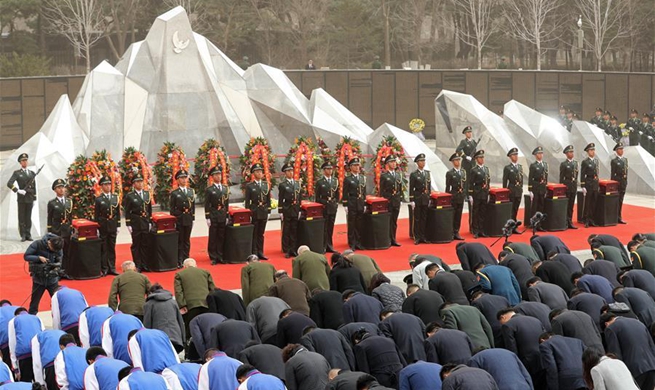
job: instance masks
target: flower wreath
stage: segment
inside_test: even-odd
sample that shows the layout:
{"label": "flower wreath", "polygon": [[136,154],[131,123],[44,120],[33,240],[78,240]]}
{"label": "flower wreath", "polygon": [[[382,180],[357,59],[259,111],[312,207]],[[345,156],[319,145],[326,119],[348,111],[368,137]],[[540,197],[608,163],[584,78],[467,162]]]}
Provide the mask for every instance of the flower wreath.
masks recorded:
{"label": "flower wreath", "polygon": [[101,194],[102,190],[100,185],[100,181],[103,176],[108,176],[112,182],[111,192],[119,197],[119,205],[122,200],[122,181],[120,173],[116,164],[111,158],[110,154],[105,149],[94,153],[90,159],[82,155],[78,156],[68,169],[68,192],[73,204],[72,214],[74,218],[79,218],[94,219],[95,198]]}
{"label": "flower wreath", "polygon": [[334,154],[332,151],[323,139],[319,137],[317,137],[317,148],[320,153],[321,158],[322,162],[326,162],[328,161],[334,163]]}
{"label": "flower wreath", "polygon": [[418,118],[414,118],[409,122],[409,126],[410,130],[414,133],[419,133],[423,131],[425,127],[425,123],[422,119]]}
{"label": "flower wreath", "polygon": [[294,145],[292,145],[285,159],[285,163],[291,163],[294,167],[294,179],[305,186],[302,190],[303,198],[308,199],[313,198],[315,193],[314,183],[315,177],[320,177],[321,158],[315,152],[317,147],[310,138],[301,137],[296,139]]}
{"label": "flower wreath", "polygon": [[[342,199],[343,187],[343,182],[345,178],[345,167],[352,158],[361,156],[361,148],[359,142],[349,137],[345,136],[340,141],[335,148],[335,152],[337,160],[336,163],[337,175],[339,183],[339,199]],[[364,173],[362,168],[362,174]]]}
{"label": "flower wreath", "polygon": [[157,162],[155,163],[154,170],[156,176],[155,199],[160,205],[163,210],[169,210],[170,193],[179,187],[175,178],[176,173],[182,170],[189,171],[189,165],[184,152],[181,147],[172,142],[165,142],[163,146],[160,150],[157,156]]}
{"label": "flower wreath", "polygon": [[194,185],[198,198],[204,202],[206,188],[214,184],[213,178],[209,174],[210,170],[219,164],[222,171],[221,184],[227,187],[230,185],[230,160],[224,148],[219,141],[210,138],[203,143],[198,150],[196,155],[194,167]]}
{"label": "flower wreath", "polygon": [[374,181],[376,194],[380,195],[380,179],[382,171],[385,165],[384,160],[387,156],[392,155],[396,157],[398,164],[398,170],[403,173],[403,195],[407,187],[407,182],[405,175],[408,169],[408,161],[404,149],[395,136],[385,136],[378,145],[375,156],[372,157],[371,161],[374,171]]}
{"label": "flower wreath", "polygon": [[131,192],[133,184],[133,178],[138,174],[142,175],[144,184],[143,189],[150,192],[152,185],[152,169],[148,164],[145,154],[137,150],[133,147],[127,147],[124,151],[121,161],[119,163],[119,169],[122,179],[123,193]]}
{"label": "flower wreath", "polygon": [[275,156],[272,152],[267,140],[261,136],[256,138],[251,138],[245,147],[243,155],[240,158],[241,171],[242,175],[241,182],[241,187],[244,192],[246,184],[254,180],[254,176],[251,171],[252,164],[259,163],[263,166],[264,177],[267,182],[270,190],[276,185],[276,181],[273,175],[275,172]]}

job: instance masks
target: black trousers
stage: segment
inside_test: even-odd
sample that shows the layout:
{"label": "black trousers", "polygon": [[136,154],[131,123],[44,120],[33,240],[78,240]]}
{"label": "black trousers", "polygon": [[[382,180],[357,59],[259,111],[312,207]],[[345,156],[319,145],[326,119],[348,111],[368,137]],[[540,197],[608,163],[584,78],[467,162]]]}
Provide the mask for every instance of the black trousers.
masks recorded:
{"label": "black trousers", "polygon": [[33,279],[32,288],[32,292],[31,299],[28,312],[35,315],[38,313],[38,307],[41,299],[45,291],[47,290],[51,298],[59,287],[58,283],[48,285],[36,284]]}
{"label": "black trousers", "polygon": [[348,246],[351,248],[355,248],[361,244],[361,238],[359,229],[363,218],[363,211],[354,211],[349,209],[347,216],[347,224]]}
{"label": "black trousers", "polygon": [[253,223],[254,227],[252,245],[252,254],[263,255],[264,247],[264,235],[267,223],[267,219],[253,219],[252,223]]}
{"label": "black trousers", "polygon": [[486,216],[487,204],[486,199],[474,199],[472,207],[472,233],[477,234],[484,233],[484,223]]}
{"label": "black trousers", "polygon": [[567,223],[571,225],[573,224],[573,213],[574,205],[576,200],[577,192],[567,192],[566,195],[568,200],[567,209]]}
{"label": "black trousers", "polygon": [[543,213],[545,208],[545,193],[539,193],[533,192],[534,196],[534,197],[531,202],[531,213],[533,216],[536,212],[540,212]]}
{"label": "black trousers", "polygon": [[515,221],[517,220],[518,212],[521,203],[522,197],[522,193],[521,195],[515,196],[510,196],[510,200],[512,204],[512,211],[511,218]]}
{"label": "black trousers", "polygon": [[395,207],[390,204],[389,203],[390,223],[390,227],[389,231],[390,233],[390,240],[392,243],[396,242],[397,222],[400,210],[400,205],[397,207]]}
{"label": "black trousers", "polygon": [[19,369],[21,377],[19,381],[30,383],[34,380],[33,365],[33,361],[32,356],[25,358],[18,361]]}
{"label": "black trousers", "polygon": [[12,365],[10,351],[8,345],[7,346],[1,349],[0,350],[2,353],[2,360],[10,369],[11,371]]}
{"label": "black trousers", "polygon": [[117,232],[115,231],[113,232],[101,232],[101,269],[102,273],[106,273],[110,271],[115,272],[116,254],[115,248],[116,244]]}
{"label": "black trousers", "polygon": [[183,226],[181,224],[177,224],[178,238],[178,265],[181,265],[185,259],[189,258],[190,248],[190,240],[191,232],[193,225]]}
{"label": "black trousers", "polygon": [[[189,310],[182,316],[184,321],[186,337],[187,342],[191,338],[190,329],[190,322],[196,317],[201,314],[207,313],[209,308],[201,307],[197,307]],[[205,351],[197,351],[202,355]]]}
{"label": "black trousers", "polygon": [[585,222],[592,222],[594,218],[595,207],[598,195],[598,190],[592,191],[588,190],[584,200],[584,212],[583,217],[584,215]]}
{"label": "black trousers", "polygon": [[618,211],[618,219],[620,220],[624,219],[622,217],[622,208],[624,200],[625,195],[625,191],[621,192],[620,190],[619,194]]}
{"label": "black trousers", "polygon": [[29,203],[18,203],[18,213],[19,233],[21,238],[30,239],[31,237],[31,231],[32,223],[31,218],[33,205],[33,201]]}
{"label": "black trousers", "polygon": [[414,240],[415,242],[420,241],[425,241],[426,239],[425,233],[426,227],[428,207],[427,205],[415,205],[414,208],[413,224]]}
{"label": "black trousers", "polygon": [[212,222],[209,228],[208,243],[208,251],[209,257],[212,263],[223,263],[224,243],[226,226],[226,222]]}
{"label": "black trousers", "polygon": [[72,335],[75,339],[77,344],[80,345],[81,343],[79,336],[79,326],[75,326],[65,330],[66,333]]}
{"label": "black trousers", "polygon": [[655,370],[651,370],[636,377],[635,380],[640,388],[643,389],[655,389]]}
{"label": "black trousers", "polygon": [[46,385],[48,390],[59,390],[59,387],[56,380],[56,379],[55,369],[54,364],[43,369],[45,374],[44,377],[46,383],[44,384]]}
{"label": "black trousers", "polygon": [[323,212],[325,222],[324,233],[324,243],[327,248],[333,249],[333,235],[335,222],[336,218],[336,214],[329,214],[324,208],[324,214]]}
{"label": "black trousers", "polygon": [[453,223],[453,232],[454,234],[458,234],[460,230],[461,226],[461,221],[464,203],[463,202],[452,202],[452,206],[454,210]]}
{"label": "black trousers", "polygon": [[297,252],[297,242],[298,218],[290,218],[284,217],[282,225],[282,251],[286,254],[291,254]]}
{"label": "black trousers", "polygon": [[145,260],[148,255],[148,230],[133,230],[131,235],[132,237],[132,244],[130,248],[131,249],[132,257],[137,269],[143,269],[145,265]]}

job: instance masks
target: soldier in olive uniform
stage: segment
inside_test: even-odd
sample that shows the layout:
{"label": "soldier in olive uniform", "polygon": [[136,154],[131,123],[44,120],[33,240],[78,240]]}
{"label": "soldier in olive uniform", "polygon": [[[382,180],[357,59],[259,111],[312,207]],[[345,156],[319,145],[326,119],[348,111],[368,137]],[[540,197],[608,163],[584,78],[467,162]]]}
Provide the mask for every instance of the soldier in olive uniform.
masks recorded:
{"label": "soldier in olive uniform", "polygon": [[630,111],[630,116],[625,126],[629,131],[629,146],[635,146],[639,144],[639,134],[638,132],[641,122],[638,116],[638,112],[635,108]]}
{"label": "soldier in olive uniform", "polygon": [[619,142],[622,136],[622,131],[618,124],[618,119],[615,115],[610,118],[610,125],[605,131],[615,142]]}
{"label": "soldier in olive uniform", "polygon": [[390,241],[392,246],[400,246],[396,239],[397,221],[400,210],[401,202],[403,198],[403,181],[402,172],[397,171],[397,161],[395,156],[389,155],[385,160],[387,171],[382,174],[380,178],[380,195],[388,200],[389,213],[391,214],[390,223]]}
{"label": "soldier in olive uniform", "polygon": [[[543,148],[540,145],[531,152],[537,160],[531,164],[529,169],[528,190],[530,194],[531,202],[531,206],[530,211],[533,215],[537,212],[544,212],[545,201],[548,179],[548,174],[549,168],[547,163],[543,161]],[[538,231],[543,231],[541,227]]]}
{"label": "soldier in olive uniform", "polygon": [[125,196],[124,203],[125,221],[132,238],[131,253],[138,272],[149,271],[145,263],[146,258],[148,258],[148,234],[151,227],[152,205],[152,200],[150,192],[143,189],[143,177],[138,173],[133,179],[133,190]]}
{"label": "soldier in olive uniform", "polygon": [[490,173],[489,168],[484,165],[484,150],[480,150],[475,153],[474,157],[476,160],[476,166],[471,169],[469,185],[469,201],[472,205],[472,232],[475,238],[488,236],[484,232],[484,222],[486,218],[487,206],[489,196],[490,182]]}
{"label": "soldier in olive uniform", "polygon": [[189,258],[190,248],[190,238],[195,218],[195,193],[188,185],[188,179],[189,173],[185,170],[180,170],[175,175],[175,179],[178,184],[178,188],[172,191],[170,195],[170,214],[177,218],[176,224],[176,228],[178,232],[178,260],[177,269],[182,268],[184,260]]}
{"label": "soldier in olive uniform", "polygon": [[315,186],[316,198],[316,202],[323,204],[323,215],[325,222],[324,236],[325,252],[335,252],[333,245],[333,234],[336,215],[338,209],[339,195],[339,182],[333,175],[333,166],[328,160],[321,165],[324,176],[317,181]]}
{"label": "soldier in olive uniform", "polygon": [[655,131],[650,123],[650,116],[648,113],[644,113],[642,117],[642,122],[639,128],[640,140],[640,145],[650,153],[655,155]]}
{"label": "soldier in olive uniform", "polygon": [[252,246],[252,252],[257,255],[260,260],[269,260],[263,253],[264,249],[264,236],[267,222],[271,209],[271,196],[269,184],[266,180],[263,180],[263,166],[258,163],[252,165],[251,171],[255,179],[246,185],[245,202],[245,207],[251,210],[252,214],[252,221],[254,228]]}
{"label": "soldier in olive uniform", "polygon": [[[524,175],[522,166],[518,162],[518,148],[511,148],[507,154],[511,161],[510,164],[506,165],[503,170],[502,187],[510,190],[510,200],[512,203],[512,219],[516,221],[517,220],[518,210],[520,206],[523,192],[523,185]],[[514,233],[519,233],[515,227]]]}
{"label": "soldier in olive uniform", "polygon": [[47,207],[47,231],[62,238],[64,245],[62,249],[63,256],[61,261],[65,268],[68,258],[68,252],[70,248],[71,227],[72,217],[72,201],[66,197],[66,191],[65,187],[66,183],[63,179],[56,179],[52,185],[52,189],[55,193],[56,197],[48,202]]}
{"label": "soldier in olive uniform", "polygon": [[567,112],[568,110],[566,106],[562,105],[560,105],[559,109],[558,118],[557,118],[559,122],[562,126],[566,126]]}
{"label": "soldier in olive uniform", "polygon": [[471,126],[466,126],[462,132],[466,138],[462,140],[456,149],[456,153],[461,151],[463,159],[462,164],[464,169],[470,177],[470,171],[473,165],[473,157],[476,152],[477,145],[477,141],[472,138],[472,130]]}
{"label": "soldier in olive uniform", "polygon": [[571,132],[573,121],[576,119],[572,110],[568,109],[567,109],[566,113],[566,117],[564,121],[563,126],[565,126],[567,130],[567,131]]}
{"label": "soldier in olive uniform", "polygon": [[453,165],[453,168],[446,173],[446,185],[445,192],[452,194],[451,203],[454,210],[453,221],[453,240],[464,240],[459,233],[461,225],[461,221],[463,206],[468,193],[467,188],[467,175],[465,170],[461,168],[462,157],[461,153],[454,153],[449,159]]}
{"label": "soldier in olive uniform", "polygon": [[628,168],[628,159],[623,156],[624,150],[624,146],[622,142],[618,142],[613,149],[617,155],[611,161],[611,179],[619,183],[618,189],[619,191],[618,214],[618,224],[627,224],[622,218],[622,208],[627,186]]}
{"label": "soldier in olive uniform", "polygon": [[294,180],[294,169],[292,163],[286,163],[282,168],[285,178],[278,186],[278,209],[282,222],[282,250],[285,254],[285,258],[298,256],[297,251],[298,246],[297,239],[297,234],[300,211],[302,187],[298,181]]}
{"label": "soldier in olive uniform", "polygon": [[112,186],[112,182],[110,178],[105,176],[101,178],[100,182],[102,193],[95,200],[94,219],[99,225],[99,230],[101,241],[101,271],[103,276],[109,274],[114,275],[118,275],[115,267],[116,257],[115,247],[120,225],[120,208],[118,196],[111,192]]}
{"label": "soldier in olive uniform", "polygon": [[568,200],[567,211],[567,223],[569,229],[578,229],[573,224],[573,212],[577,191],[577,180],[579,168],[578,162],[574,158],[574,149],[573,145],[567,145],[563,151],[567,159],[560,164],[560,179],[559,177],[560,184],[566,185],[566,195]]}
{"label": "soldier in olive uniform", "polygon": [[413,227],[414,243],[417,245],[421,243],[427,243],[425,232],[426,229],[427,215],[431,189],[431,177],[429,171],[424,170],[425,164],[425,154],[421,153],[415,157],[414,161],[417,165],[418,169],[410,174],[409,183],[409,196],[410,204],[413,209]]}
{"label": "soldier in olive uniform", "polygon": [[351,250],[364,249],[361,245],[361,238],[360,229],[365,207],[366,193],[366,179],[364,175],[360,173],[361,166],[359,158],[354,157],[349,162],[350,174],[344,179],[343,186],[342,204],[346,209],[347,216],[348,244]]}
{"label": "soldier in olive uniform", "polygon": [[610,125],[611,112],[608,110],[607,110],[603,113],[603,117],[600,124],[597,126],[604,130],[606,130]]}
{"label": "soldier in olive uniform", "polygon": [[580,182],[584,196],[583,213],[586,229],[590,226],[597,226],[594,221],[594,215],[599,189],[599,163],[595,156],[595,143],[590,143],[584,149],[589,156],[582,161],[580,171]]}
{"label": "soldier in olive uniform", "polygon": [[209,228],[208,241],[208,247],[207,251],[212,265],[224,262],[223,258],[223,254],[227,214],[229,207],[229,187],[222,185],[222,171],[220,166],[215,166],[209,172],[213,180],[213,184],[206,188],[204,210],[205,208],[205,217]]}
{"label": "soldier in olive uniform", "polygon": [[19,233],[21,237],[21,242],[28,241],[32,241],[31,232],[32,223],[31,218],[33,205],[36,200],[36,185],[35,180],[36,174],[27,168],[29,155],[23,152],[18,158],[21,168],[14,171],[7,183],[8,188],[17,193],[18,213],[18,219]]}
{"label": "soldier in olive uniform", "polygon": [[600,127],[603,119],[603,109],[601,108],[596,108],[595,112],[595,116],[589,121],[590,123]]}

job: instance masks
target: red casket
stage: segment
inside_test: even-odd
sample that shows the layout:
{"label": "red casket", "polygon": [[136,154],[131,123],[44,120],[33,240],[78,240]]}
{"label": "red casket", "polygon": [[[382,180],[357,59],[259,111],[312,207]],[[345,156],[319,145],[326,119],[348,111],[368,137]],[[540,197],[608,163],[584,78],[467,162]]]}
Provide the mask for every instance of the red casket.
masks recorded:
{"label": "red casket", "polygon": [[451,204],[452,196],[450,193],[443,192],[433,191],[430,196],[430,203],[429,207],[436,208],[451,207],[452,203]]}
{"label": "red casket", "polygon": [[99,226],[96,222],[85,219],[79,218],[81,219],[73,219],[72,224],[74,231],[74,235],[83,240],[88,239],[94,239],[98,238],[98,232]]}
{"label": "red casket", "polygon": [[155,225],[157,232],[168,232],[176,230],[176,218],[168,213],[164,212],[153,212],[152,215],[152,220]]}
{"label": "red casket", "polygon": [[509,197],[510,193],[509,189],[505,188],[491,188],[489,191],[490,198],[490,202],[493,203],[500,203],[509,202]]}
{"label": "red casket", "polygon": [[547,198],[555,199],[559,198],[566,197],[566,192],[567,188],[566,185],[562,184],[554,183],[548,183],[547,186]]}
{"label": "red casket", "polygon": [[234,226],[247,225],[251,224],[251,218],[252,214],[251,210],[243,207],[237,206],[229,206],[228,211],[230,221],[230,224]]}
{"label": "red casket", "polygon": [[307,201],[301,201],[301,218],[310,220],[316,218],[323,218],[323,205],[319,203],[315,202]]}
{"label": "red casket", "polygon": [[611,180],[599,180],[599,190],[600,194],[605,193],[606,195],[618,193],[618,188],[619,184],[617,181]]}
{"label": "red casket", "polygon": [[366,197],[366,212],[375,214],[379,213],[388,212],[388,201],[386,198],[368,195]]}

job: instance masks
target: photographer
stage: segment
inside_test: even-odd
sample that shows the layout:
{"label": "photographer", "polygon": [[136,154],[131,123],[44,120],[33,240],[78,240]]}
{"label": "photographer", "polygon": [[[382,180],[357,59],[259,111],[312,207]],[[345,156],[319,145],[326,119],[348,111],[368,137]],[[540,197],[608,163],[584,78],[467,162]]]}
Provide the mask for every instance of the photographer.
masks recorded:
{"label": "photographer", "polygon": [[51,298],[58,288],[58,283],[60,276],[63,242],[62,238],[54,234],[48,233],[42,239],[32,242],[24,254],[24,258],[30,265],[30,273],[33,282],[32,287],[31,301],[29,308],[29,314],[35,314],[38,312],[38,307],[43,294],[47,289]]}

